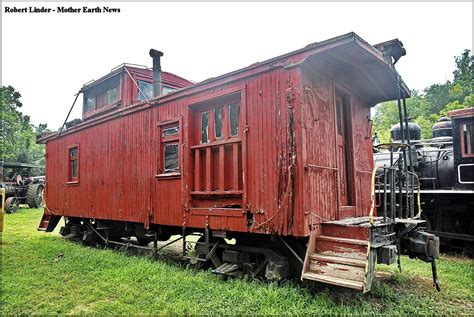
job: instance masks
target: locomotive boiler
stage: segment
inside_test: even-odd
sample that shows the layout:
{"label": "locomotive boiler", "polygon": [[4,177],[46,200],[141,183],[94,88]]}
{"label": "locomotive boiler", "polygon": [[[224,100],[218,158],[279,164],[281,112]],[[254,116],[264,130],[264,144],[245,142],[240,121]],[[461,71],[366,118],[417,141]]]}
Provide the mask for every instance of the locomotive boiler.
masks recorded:
{"label": "locomotive boiler", "polygon": [[[123,237],[134,237],[139,245],[158,251],[157,241],[180,235],[164,245],[180,240],[182,244],[182,259],[211,263],[215,274],[261,276],[271,281],[297,276],[305,280],[337,285],[366,292],[371,288],[375,263],[393,264],[402,252],[431,263],[437,287],[435,259],[438,255],[438,237],[422,230],[425,221],[416,217],[408,205],[402,208],[408,213],[400,214],[394,204],[378,216],[375,210],[370,108],[380,102],[395,99],[401,102],[410,92],[393,66],[405,53],[402,43],[396,39],[372,46],[355,34],[349,33],[198,83],[192,83],[180,77],[161,70],[161,52],[152,49],[153,70],[124,64],[102,78],[83,87],[83,118],[59,133],[44,136],[40,141],[46,144],[46,207],[38,229],[51,232],[63,216],[67,222],[60,232],[64,237],[94,244],[120,244]],[[407,166],[389,168],[407,175]],[[411,146],[403,140],[400,146],[404,149]],[[197,241],[188,238],[198,234]]]}
{"label": "locomotive boiler", "polygon": [[[474,189],[474,179],[473,175],[474,167],[474,108],[468,108],[448,112],[448,117],[441,117],[437,123],[432,126],[432,138],[428,140],[421,140],[421,129],[416,123],[410,122],[408,126],[414,150],[412,154],[416,174],[419,181],[419,185],[416,191],[420,193],[420,206],[422,210],[422,218],[426,220],[427,230],[441,238],[441,243],[444,250],[449,251],[463,252],[470,255],[474,255],[474,216],[472,212],[474,205],[473,199]],[[390,152],[386,150],[374,153],[374,160],[376,165],[381,166],[390,163]],[[391,136],[392,142],[401,142],[400,124],[396,124],[391,129]],[[392,154],[395,165],[400,156],[401,152]],[[379,211],[384,203],[379,189]],[[383,178],[383,172],[380,167],[378,178]]]}

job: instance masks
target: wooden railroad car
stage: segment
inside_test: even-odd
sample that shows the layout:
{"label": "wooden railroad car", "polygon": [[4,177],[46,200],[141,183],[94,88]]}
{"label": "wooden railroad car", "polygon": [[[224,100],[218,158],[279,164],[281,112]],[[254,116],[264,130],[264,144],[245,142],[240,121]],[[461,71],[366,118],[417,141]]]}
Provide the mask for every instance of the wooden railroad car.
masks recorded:
{"label": "wooden railroad car", "polygon": [[[295,275],[308,279],[366,291],[370,289],[375,258],[384,263],[392,263],[396,253],[396,234],[409,226],[414,227],[406,232],[417,232],[420,220],[371,217],[373,160],[372,153],[370,108],[380,102],[399,98],[400,93],[409,96],[409,90],[399,78],[392,63],[405,53],[398,39],[373,47],[352,32],[213,78],[194,84],[179,77],[161,72],[161,52],[152,49],[153,72],[124,65],[103,78],[84,87],[83,121],[76,121],[63,132],[45,136],[39,141],[46,143],[46,206],[39,230],[52,231],[62,216],[67,221],[61,232],[65,237],[92,242],[111,243],[133,235],[141,245],[166,240],[177,234],[182,236],[183,257],[213,263],[215,273],[231,275],[249,274],[275,280]],[[423,243],[426,257],[433,260],[436,245],[427,251],[427,241],[437,241],[431,234]],[[189,234],[200,234],[194,253],[189,252]],[[177,89],[164,91],[163,87]]]}

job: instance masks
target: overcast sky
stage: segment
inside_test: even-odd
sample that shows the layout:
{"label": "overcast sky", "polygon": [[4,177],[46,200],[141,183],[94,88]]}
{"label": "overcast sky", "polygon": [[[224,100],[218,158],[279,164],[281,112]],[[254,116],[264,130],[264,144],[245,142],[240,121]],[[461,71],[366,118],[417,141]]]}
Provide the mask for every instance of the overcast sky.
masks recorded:
{"label": "overcast sky", "polygon": [[[373,45],[396,37],[403,42],[408,54],[397,63],[397,68],[410,88],[420,90],[433,83],[441,83],[451,79],[454,68],[454,57],[467,48],[472,49],[472,3],[282,3],[96,3],[87,3],[87,7],[105,6],[120,8],[120,14],[6,14],[4,6],[24,7],[31,6],[55,8],[59,5],[81,7],[81,3],[42,3],[38,1],[33,3],[2,2],[2,85],[12,85],[22,94],[23,112],[30,115],[34,124],[45,123],[54,130],[60,127],[74,99],[74,95],[84,83],[107,74],[114,67],[124,62],[151,66],[152,61],[148,54],[150,48],[163,50],[162,69],[197,82],[229,72],[303,47],[310,43],[323,40],[353,31]],[[70,120],[81,116],[82,99],[78,100]]]}

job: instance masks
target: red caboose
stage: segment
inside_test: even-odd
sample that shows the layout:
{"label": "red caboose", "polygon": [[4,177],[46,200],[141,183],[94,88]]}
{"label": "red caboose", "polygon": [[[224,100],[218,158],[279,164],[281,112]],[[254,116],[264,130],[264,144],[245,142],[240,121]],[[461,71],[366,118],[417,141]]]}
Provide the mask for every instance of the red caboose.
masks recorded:
{"label": "red caboose", "polygon": [[410,94],[394,70],[392,61],[405,53],[399,41],[383,43],[375,48],[352,32],[326,41],[311,44],[299,50],[217,77],[195,84],[171,74],[161,72],[160,59],[162,53],[151,49],[153,71],[125,65],[82,89],[84,96],[83,121],[74,124],[61,133],[47,136],[41,140],[46,143],[46,208],[40,228],[51,232],[63,215],[67,222],[60,232],[66,237],[109,243],[134,235],[140,244],[166,240],[177,233],[183,237],[183,257],[193,257],[187,250],[187,234],[202,234],[196,245],[196,259],[213,263],[216,273],[234,275],[249,273],[253,276],[263,274],[269,279],[285,278],[295,273],[309,279],[367,291],[370,287],[376,254],[381,262],[393,263],[395,240],[389,234],[395,230],[394,221],[386,221],[388,217],[369,219],[371,208],[371,181],[373,169],[370,108],[380,102]]}

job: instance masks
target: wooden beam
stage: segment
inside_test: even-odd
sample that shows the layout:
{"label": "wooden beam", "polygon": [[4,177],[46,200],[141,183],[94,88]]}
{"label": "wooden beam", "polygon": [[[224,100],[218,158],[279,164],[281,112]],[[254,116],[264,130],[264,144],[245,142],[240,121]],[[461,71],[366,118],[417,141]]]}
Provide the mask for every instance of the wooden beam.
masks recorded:
{"label": "wooden beam", "polygon": [[201,189],[201,177],[200,173],[201,171],[200,154],[200,150],[199,148],[194,150],[194,191],[200,191]]}
{"label": "wooden beam", "polygon": [[232,181],[232,189],[238,190],[239,188],[239,182],[238,176],[239,178],[238,168],[238,144],[236,143],[235,142],[232,146],[233,165],[232,172],[233,170]]}
{"label": "wooden beam", "polygon": [[220,145],[219,148],[219,163],[218,161],[219,169],[219,180],[218,189],[223,191],[224,189],[225,191],[225,145]]}
{"label": "wooden beam", "polygon": [[205,162],[206,170],[205,176],[206,174],[205,187],[206,191],[210,191],[212,190],[211,183],[212,185],[211,166],[211,156],[212,154],[211,147],[207,147],[205,152],[206,154],[206,159],[205,157],[206,163]]}

